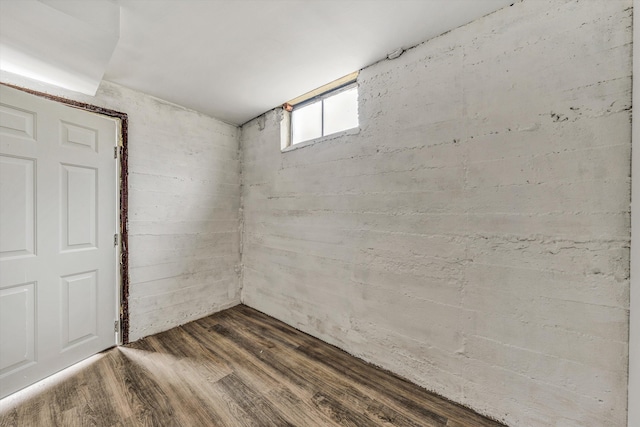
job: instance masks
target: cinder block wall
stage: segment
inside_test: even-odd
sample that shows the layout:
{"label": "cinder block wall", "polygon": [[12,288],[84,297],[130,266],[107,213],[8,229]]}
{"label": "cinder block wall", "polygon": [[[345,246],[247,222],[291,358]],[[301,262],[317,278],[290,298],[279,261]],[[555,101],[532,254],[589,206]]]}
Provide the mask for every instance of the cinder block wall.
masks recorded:
{"label": "cinder block wall", "polygon": [[399,59],[377,63],[360,73],[360,133],[332,138],[290,152],[280,153],[280,111],[267,112],[264,128],[255,120],[242,127],[243,280],[243,302],[432,390],[514,426],[625,426],[628,340],[631,60],[631,0],[525,0],[407,51]]}
{"label": "cinder block wall", "polygon": [[0,81],[127,113],[129,120],[129,185],[130,337],[131,341],[186,323],[240,303],[238,268],[240,264],[239,240],[240,170],[239,153],[239,129],[208,116],[109,82],[102,83],[95,97],[83,95],[2,72]]}

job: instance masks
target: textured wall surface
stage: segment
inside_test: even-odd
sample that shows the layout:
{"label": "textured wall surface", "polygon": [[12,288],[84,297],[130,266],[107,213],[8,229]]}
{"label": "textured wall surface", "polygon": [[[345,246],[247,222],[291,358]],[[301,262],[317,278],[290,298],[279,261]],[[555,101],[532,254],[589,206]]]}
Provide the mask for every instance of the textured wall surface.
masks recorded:
{"label": "textured wall surface", "polygon": [[95,97],[84,96],[3,73],[1,81],[128,113],[129,120],[129,175],[130,341],[162,331],[237,304],[240,300],[238,269],[240,264],[238,214],[240,196],[239,129],[207,116],[104,81]]}
{"label": "textured wall surface", "polygon": [[[630,312],[629,365],[628,412],[628,427],[640,426],[640,405],[636,404],[640,401],[640,256],[640,233],[636,232],[640,229],[640,121],[637,116],[632,121],[632,166],[631,225],[632,233],[630,258],[631,262],[630,275],[631,281],[630,288]],[[640,0],[633,0],[633,58],[633,75],[640,75]],[[636,84],[633,90],[633,105],[640,105],[640,87]]]}
{"label": "textured wall surface", "polygon": [[360,133],[335,137],[281,154],[279,110],[246,124],[242,130],[244,232],[243,237],[243,302],[454,400],[514,426],[625,426],[628,351],[631,58],[631,0],[525,0],[407,51],[397,60],[380,62],[360,72]]}

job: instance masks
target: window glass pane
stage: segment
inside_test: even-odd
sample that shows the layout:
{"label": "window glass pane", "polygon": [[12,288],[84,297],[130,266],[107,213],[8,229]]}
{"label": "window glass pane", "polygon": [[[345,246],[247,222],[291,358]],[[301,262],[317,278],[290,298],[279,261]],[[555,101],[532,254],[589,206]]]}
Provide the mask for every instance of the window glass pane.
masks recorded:
{"label": "window glass pane", "polygon": [[357,86],[350,89],[346,90],[328,98],[324,99],[324,135],[327,135],[344,130],[353,128],[358,126],[358,95]]}
{"label": "window glass pane", "polygon": [[307,105],[300,108],[294,108],[291,119],[292,121],[292,144],[294,144],[322,136],[322,103],[320,101]]}

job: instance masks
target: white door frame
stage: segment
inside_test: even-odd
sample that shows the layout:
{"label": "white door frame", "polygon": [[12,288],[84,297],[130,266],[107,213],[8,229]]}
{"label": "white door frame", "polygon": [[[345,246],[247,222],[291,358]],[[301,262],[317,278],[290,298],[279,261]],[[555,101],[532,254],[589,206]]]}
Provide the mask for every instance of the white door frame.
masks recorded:
{"label": "white door frame", "polygon": [[636,80],[636,75],[640,79],[640,0],[633,0],[633,65],[632,74],[633,78],[632,99],[632,163],[631,184],[632,188],[631,201],[631,242],[630,265],[630,291],[629,356],[628,405],[628,427],[640,426],[640,80]]}
{"label": "white door frame", "polygon": [[118,144],[119,150],[117,154],[119,158],[117,174],[119,193],[117,200],[119,236],[117,258],[120,264],[116,275],[118,282],[116,300],[120,306],[113,309],[119,310],[119,323],[117,327],[117,336],[115,344],[120,345],[129,343],[129,310],[128,306],[129,286],[128,247],[128,117],[126,113],[76,101],[14,85],[0,82],[3,85],[76,108],[109,117],[117,119],[118,123]]}

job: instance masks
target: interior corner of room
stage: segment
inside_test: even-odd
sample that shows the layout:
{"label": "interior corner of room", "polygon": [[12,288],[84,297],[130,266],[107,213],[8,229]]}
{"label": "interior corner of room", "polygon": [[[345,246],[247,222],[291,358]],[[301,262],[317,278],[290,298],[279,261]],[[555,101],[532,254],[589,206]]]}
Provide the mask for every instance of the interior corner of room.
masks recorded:
{"label": "interior corner of room", "polygon": [[[79,386],[67,403],[48,395],[53,407],[36,415],[38,394],[83,383],[113,392],[102,408],[105,426],[125,421],[187,422],[190,418],[231,426],[235,416],[272,425],[467,425],[637,427],[640,421],[640,275],[637,200],[640,196],[639,126],[631,111],[639,92],[631,80],[638,69],[637,0],[512,0],[287,2],[180,1],[100,0],[0,0],[0,396],[0,421],[13,425],[41,424],[46,417],[73,424],[72,400],[88,399]],[[356,84],[358,124],[327,131],[323,103],[313,133],[294,139],[292,113]],[[106,367],[126,365],[129,382],[160,389],[143,415],[145,396]],[[47,386],[27,387],[72,365],[69,380],[52,375]],[[124,414],[103,410],[123,406]]]}

